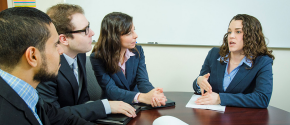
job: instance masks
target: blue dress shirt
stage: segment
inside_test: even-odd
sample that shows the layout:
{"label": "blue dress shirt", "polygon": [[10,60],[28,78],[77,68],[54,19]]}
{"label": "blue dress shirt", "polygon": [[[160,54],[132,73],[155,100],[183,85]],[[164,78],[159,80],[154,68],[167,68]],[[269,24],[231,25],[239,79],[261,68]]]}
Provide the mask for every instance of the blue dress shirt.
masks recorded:
{"label": "blue dress shirt", "polygon": [[36,105],[38,101],[38,95],[36,89],[34,89],[31,85],[20,79],[0,69],[0,75],[7,84],[22,98],[31,110],[36,118],[40,124],[41,125],[42,125],[42,123],[37,113],[36,109]]}
{"label": "blue dress shirt", "polygon": [[[227,88],[235,76],[236,74],[239,70],[243,63],[249,66],[250,68],[252,65],[253,64],[249,61],[246,60],[250,60],[245,57],[247,56],[245,56],[236,68],[231,71],[229,75],[228,72],[228,66],[229,58],[223,62],[226,63],[227,63],[225,73],[224,72],[223,87],[223,88],[225,92]],[[221,58],[223,61],[222,57],[221,57],[216,60],[220,61]]]}

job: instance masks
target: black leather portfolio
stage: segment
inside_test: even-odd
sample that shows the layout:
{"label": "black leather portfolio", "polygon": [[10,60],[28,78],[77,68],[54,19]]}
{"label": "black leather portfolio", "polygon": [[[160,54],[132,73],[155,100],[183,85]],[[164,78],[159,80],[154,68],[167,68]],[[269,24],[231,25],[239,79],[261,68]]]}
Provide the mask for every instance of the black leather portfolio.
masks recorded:
{"label": "black leather portfolio", "polygon": [[[98,124],[103,124],[118,125],[125,125],[133,118],[129,117],[125,116],[127,115],[121,114],[108,114],[106,118],[100,119],[99,119],[95,121],[94,122]],[[141,109],[141,107],[137,105],[132,105],[136,110],[136,115]]]}
{"label": "black leather portfolio", "polygon": [[152,107],[151,105],[142,103],[134,104],[135,105],[141,106],[141,110],[148,110],[158,108],[166,107],[175,106],[175,102],[169,99],[168,98],[165,106],[162,106],[164,105],[157,107]]}

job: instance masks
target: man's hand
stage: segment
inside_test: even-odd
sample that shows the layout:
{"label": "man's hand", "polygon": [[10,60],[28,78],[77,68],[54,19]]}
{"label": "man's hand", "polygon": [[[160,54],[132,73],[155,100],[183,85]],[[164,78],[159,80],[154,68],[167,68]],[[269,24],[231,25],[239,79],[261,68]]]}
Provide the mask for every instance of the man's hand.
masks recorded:
{"label": "man's hand", "polygon": [[215,93],[216,92],[212,92],[210,93],[208,92],[206,93],[202,96],[198,98],[195,102],[196,104],[201,105],[217,105],[221,103],[219,94]]}
{"label": "man's hand", "polygon": [[134,117],[132,118],[136,117],[136,113],[134,112],[137,110],[130,105],[129,104],[122,101],[109,101],[110,107],[111,107],[111,111],[113,114],[117,114],[120,113],[125,115],[129,117]]}
{"label": "man's hand", "polygon": [[140,93],[139,98],[138,96],[138,101],[143,103],[150,104],[151,104],[152,107],[156,107],[158,106],[165,105],[167,100],[165,96],[164,97],[163,89],[161,88],[154,88],[156,89],[152,89],[150,92],[146,93]]}

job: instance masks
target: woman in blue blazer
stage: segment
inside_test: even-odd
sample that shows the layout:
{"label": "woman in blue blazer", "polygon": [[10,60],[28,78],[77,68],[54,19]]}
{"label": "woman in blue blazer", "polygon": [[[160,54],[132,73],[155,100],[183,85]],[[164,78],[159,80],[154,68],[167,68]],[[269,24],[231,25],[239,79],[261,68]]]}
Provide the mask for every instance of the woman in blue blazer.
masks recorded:
{"label": "woman in blue blazer", "polygon": [[203,95],[197,99],[195,103],[203,105],[208,104],[219,104],[225,106],[247,107],[256,108],[267,108],[272,94],[273,82],[272,65],[275,58],[268,49],[266,45],[265,38],[262,31],[262,27],[258,19],[252,16],[244,14],[239,14],[234,16],[229,25],[228,30],[224,37],[222,46],[219,48],[214,48],[210,50],[203,64],[198,78],[193,83],[193,89],[197,92]]}
{"label": "woman in blue blazer", "polygon": [[105,16],[102,22],[101,27],[100,35],[98,41],[95,46],[90,57],[93,68],[95,75],[107,98],[113,100],[120,100],[129,103],[138,103],[140,102],[157,106],[165,105],[166,97],[165,97],[161,88],[157,88],[155,89],[149,81],[145,63],[145,58],[143,50],[141,46],[136,46],[136,39],[138,36],[134,30],[135,30],[132,17],[126,14],[118,12],[113,12]]}

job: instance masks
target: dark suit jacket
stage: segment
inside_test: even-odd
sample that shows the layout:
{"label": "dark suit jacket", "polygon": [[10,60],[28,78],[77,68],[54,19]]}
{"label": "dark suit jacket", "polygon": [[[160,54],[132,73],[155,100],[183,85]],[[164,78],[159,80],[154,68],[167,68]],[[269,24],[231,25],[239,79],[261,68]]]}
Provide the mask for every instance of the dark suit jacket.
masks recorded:
{"label": "dark suit jacket", "polygon": [[46,82],[38,85],[37,90],[39,93],[40,97],[42,97],[45,101],[53,103],[56,107],[64,109],[65,111],[81,117],[89,121],[92,121],[97,119],[100,118],[106,117],[106,114],[104,106],[101,100],[94,101],[90,103],[85,103],[90,100],[87,90],[87,80],[85,64],[86,64],[86,55],[84,54],[78,54],[77,56],[79,71],[79,75],[83,75],[83,80],[82,89],[79,98],[78,97],[78,91],[79,87],[73,72],[71,68],[63,55],[61,55],[61,66],[59,70],[58,76],[56,81]]}
{"label": "dark suit jacket", "polygon": [[135,55],[136,56],[131,56],[127,61],[125,65],[126,65],[126,78],[121,70],[114,74],[113,74],[106,72],[104,63],[101,59],[97,58],[95,58],[95,53],[92,53],[90,56],[91,63],[97,79],[107,98],[113,100],[120,100],[130,104],[133,100],[135,96],[139,91],[143,93],[146,93],[150,91],[154,88],[150,82],[148,76],[146,68],[144,52],[141,46],[136,46],[136,47],[139,52],[139,54],[136,50],[132,50]]}
{"label": "dark suit jacket", "polygon": [[[257,57],[253,64],[251,70],[246,64],[242,64],[239,70],[225,91],[224,92],[223,86],[223,82],[224,74],[226,67],[226,63],[220,63],[217,59],[220,57],[219,52],[219,48],[212,48],[209,52],[205,60],[201,70],[199,76],[204,76],[206,73],[210,73],[209,82],[212,87],[213,92],[219,93],[221,101],[221,105],[226,106],[246,107],[259,108],[267,108],[271,97],[273,86],[273,79],[272,68],[273,60],[268,56],[261,56]],[[196,83],[197,78],[193,83],[193,88],[197,93],[198,89]]]}
{"label": "dark suit jacket", "polygon": [[[21,97],[0,77],[0,124],[3,125],[39,125],[39,123],[31,110]],[[48,125],[52,124],[57,125],[71,125],[92,124],[94,123],[89,123],[83,119],[81,118],[65,112],[64,110],[58,109],[51,104],[49,103],[44,102],[40,97],[36,106],[37,112],[37,113],[39,117],[43,124],[44,125]]]}

